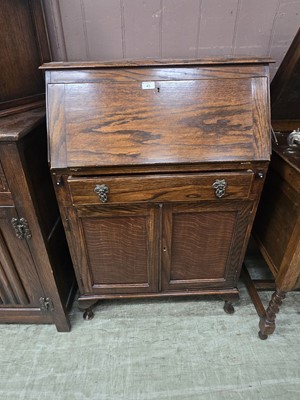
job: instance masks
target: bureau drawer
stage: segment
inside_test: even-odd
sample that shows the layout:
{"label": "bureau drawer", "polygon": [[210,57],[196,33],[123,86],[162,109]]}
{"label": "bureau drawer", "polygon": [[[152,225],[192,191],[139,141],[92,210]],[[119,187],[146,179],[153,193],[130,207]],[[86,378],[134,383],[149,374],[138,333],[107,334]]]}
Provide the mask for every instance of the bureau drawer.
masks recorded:
{"label": "bureau drawer", "polygon": [[98,204],[156,202],[179,202],[208,200],[237,199],[244,199],[248,198],[251,192],[252,183],[254,175],[253,171],[244,171],[242,172],[220,173],[186,174],[166,175],[129,176],[115,177],[100,176],[91,178],[82,178],[68,177],[68,183],[73,204]]}

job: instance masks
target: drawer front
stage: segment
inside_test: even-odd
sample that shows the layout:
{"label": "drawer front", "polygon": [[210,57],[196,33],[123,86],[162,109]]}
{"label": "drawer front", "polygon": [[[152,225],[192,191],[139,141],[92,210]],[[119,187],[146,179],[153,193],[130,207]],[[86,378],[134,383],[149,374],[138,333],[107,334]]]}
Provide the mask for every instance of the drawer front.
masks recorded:
{"label": "drawer front", "polygon": [[246,199],[250,196],[254,174],[253,171],[245,171],[241,172],[217,173],[187,174],[134,176],[110,177],[101,176],[90,178],[77,178],[69,177],[68,182],[73,205],[98,204],[131,203],[152,202],[191,202],[207,200],[238,199]]}

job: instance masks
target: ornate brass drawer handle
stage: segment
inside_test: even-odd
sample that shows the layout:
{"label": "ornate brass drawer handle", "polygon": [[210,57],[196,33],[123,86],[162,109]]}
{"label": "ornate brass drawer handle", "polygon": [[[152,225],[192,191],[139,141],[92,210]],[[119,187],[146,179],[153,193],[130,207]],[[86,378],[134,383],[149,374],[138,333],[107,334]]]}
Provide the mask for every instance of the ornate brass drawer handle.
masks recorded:
{"label": "ornate brass drawer handle", "polygon": [[32,235],[30,230],[29,228],[28,221],[24,218],[16,219],[18,218],[12,218],[11,223],[15,231],[16,237],[22,240],[25,239],[27,239],[25,240],[31,239]]}
{"label": "ornate brass drawer handle", "polygon": [[212,186],[215,191],[215,193],[216,197],[221,198],[225,195],[225,191],[226,191],[227,184],[225,180],[226,179],[220,179],[222,180],[216,179]]}
{"label": "ornate brass drawer handle", "polygon": [[96,185],[94,191],[96,193],[97,193],[101,202],[106,203],[108,200],[109,187],[107,185],[103,184],[99,185]]}

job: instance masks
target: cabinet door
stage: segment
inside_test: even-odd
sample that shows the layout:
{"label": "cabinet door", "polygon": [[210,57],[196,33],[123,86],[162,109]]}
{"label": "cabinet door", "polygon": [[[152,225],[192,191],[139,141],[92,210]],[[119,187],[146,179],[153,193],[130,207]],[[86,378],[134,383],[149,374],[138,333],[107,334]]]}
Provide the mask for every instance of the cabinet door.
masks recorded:
{"label": "cabinet door", "polygon": [[153,205],[124,205],[114,206],[106,205],[104,206],[80,206],[64,210],[70,226],[69,232],[67,232],[79,284],[82,295],[101,294],[135,293],[156,292],[158,288],[157,268],[158,256],[158,230],[160,207]]}
{"label": "cabinet door", "polygon": [[39,299],[44,296],[42,288],[27,244],[26,239],[18,239],[11,224],[11,218],[18,218],[14,207],[0,207],[0,308],[8,308],[13,309],[26,308],[29,313],[31,307],[34,314],[37,308],[40,313],[40,306]]}
{"label": "cabinet door", "polygon": [[236,287],[236,281],[243,257],[243,251],[246,242],[252,202],[246,201],[227,202],[221,200],[216,202],[195,204],[185,203],[164,206],[163,217],[162,248],[162,291],[176,290],[219,289]]}

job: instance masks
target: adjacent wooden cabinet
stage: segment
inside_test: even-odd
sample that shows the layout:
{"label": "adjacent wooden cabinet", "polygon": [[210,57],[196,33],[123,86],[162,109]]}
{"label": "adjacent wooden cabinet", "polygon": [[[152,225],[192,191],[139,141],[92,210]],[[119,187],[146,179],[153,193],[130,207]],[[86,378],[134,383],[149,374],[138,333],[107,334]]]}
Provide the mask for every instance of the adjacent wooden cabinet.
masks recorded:
{"label": "adjacent wooden cabinet", "polygon": [[206,294],[220,295],[225,301],[225,311],[233,312],[231,301],[239,295],[237,284],[245,250],[270,157],[268,77],[268,60],[238,59],[198,61],[152,61],[113,63],[50,63],[43,66],[46,71],[49,156],[52,176],[80,290],[79,302],[87,318],[93,317],[91,307],[99,299],[127,297],[149,297]]}
{"label": "adjacent wooden cabinet", "polygon": [[47,162],[47,152],[45,114],[45,109],[37,109],[9,116],[0,119],[0,323],[54,323],[59,331],[67,331],[71,328],[66,310],[72,301],[77,287],[68,248],[57,205]]}
{"label": "adjacent wooden cabinet", "polygon": [[300,142],[299,138],[300,120],[300,33],[299,29],[286,55],[271,84],[272,125],[276,131],[271,162],[261,200],[253,228],[253,235],[266,262],[275,279],[275,290],[266,309],[264,307],[256,290],[256,286],[262,287],[262,282],[253,282],[248,278],[249,292],[260,317],[259,328],[259,338],[265,339],[276,330],[276,316],[287,293],[300,288]]}

